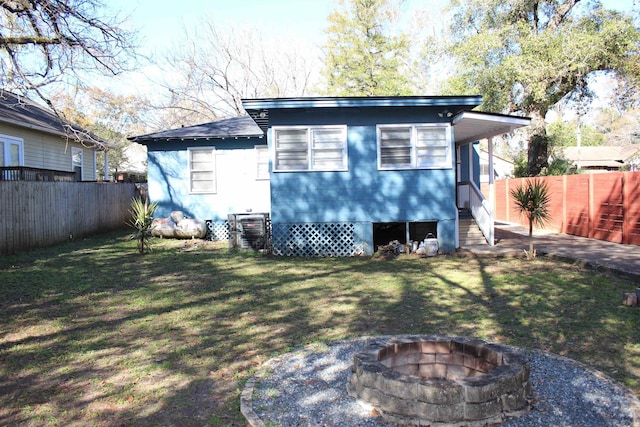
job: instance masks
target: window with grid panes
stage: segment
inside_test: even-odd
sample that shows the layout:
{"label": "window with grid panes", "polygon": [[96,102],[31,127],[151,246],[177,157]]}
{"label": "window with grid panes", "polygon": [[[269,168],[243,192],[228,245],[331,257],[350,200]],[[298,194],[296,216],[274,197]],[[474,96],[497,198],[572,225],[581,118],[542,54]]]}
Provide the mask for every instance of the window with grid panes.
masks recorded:
{"label": "window with grid panes", "polygon": [[319,126],[317,127],[280,127],[274,128],[274,141],[275,152],[274,161],[274,171],[347,171],[347,149],[346,126]]}
{"label": "window with grid panes", "polygon": [[255,151],[257,168],[256,177],[257,180],[267,180],[270,178],[269,173],[269,155],[268,151],[267,146],[255,146]]}
{"label": "window with grid panes", "polygon": [[215,148],[188,148],[189,164],[189,171],[190,193],[216,193]]}
{"label": "window with grid panes", "polygon": [[451,151],[450,124],[427,124],[423,125],[378,125],[378,162],[379,168],[384,170],[403,169],[438,169],[451,168]]}

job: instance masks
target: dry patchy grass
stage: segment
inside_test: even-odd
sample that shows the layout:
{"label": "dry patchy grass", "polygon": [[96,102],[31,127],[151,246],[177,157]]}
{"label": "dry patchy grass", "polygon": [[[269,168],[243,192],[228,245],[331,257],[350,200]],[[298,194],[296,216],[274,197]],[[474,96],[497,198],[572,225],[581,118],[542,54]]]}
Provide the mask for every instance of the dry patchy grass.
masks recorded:
{"label": "dry patchy grass", "polygon": [[244,383],[266,359],[306,344],[366,335],[391,334],[423,334],[464,335],[567,355],[601,370],[640,392],[640,310],[621,306],[621,292],[636,286],[623,278],[551,260],[486,259],[452,256],[422,259],[407,256],[393,259],[360,258],[338,259],[278,258],[245,253],[229,253],[224,245],[197,241],[153,241],[154,251],[147,256],[136,255],[134,242],[127,241],[122,234],[112,234],[0,259],[0,425],[82,425],[109,426],[150,425],[199,426],[246,425],[239,411],[239,395]]}

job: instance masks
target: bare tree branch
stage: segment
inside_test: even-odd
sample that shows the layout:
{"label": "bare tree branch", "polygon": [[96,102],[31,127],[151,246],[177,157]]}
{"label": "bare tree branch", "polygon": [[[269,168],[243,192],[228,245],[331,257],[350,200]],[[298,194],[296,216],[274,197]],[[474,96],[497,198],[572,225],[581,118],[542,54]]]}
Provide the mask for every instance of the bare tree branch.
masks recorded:
{"label": "bare tree branch", "polygon": [[2,87],[16,91],[27,92],[67,78],[78,78],[79,74],[97,71],[114,75],[121,73],[127,66],[127,61],[134,51],[135,35],[124,30],[121,23],[114,18],[100,17],[102,4],[99,0],[0,0],[0,83]]}

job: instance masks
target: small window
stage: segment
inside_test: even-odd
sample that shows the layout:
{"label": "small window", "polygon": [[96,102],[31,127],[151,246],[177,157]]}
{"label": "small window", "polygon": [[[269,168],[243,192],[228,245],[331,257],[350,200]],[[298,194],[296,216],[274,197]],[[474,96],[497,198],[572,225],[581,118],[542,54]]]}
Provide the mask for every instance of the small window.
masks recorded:
{"label": "small window", "polygon": [[342,171],[347,170],[347,149],[346,126],[321,126],[319,127],[290,127],[274,128],[275,152],[274,171]]}
{"label": "small window", "polygon": [[216,188],[215,153],[215,148],[188,148],[189,163],[189,171],[190,193],[216,193]]}
{"label": "small window", "polygon": [[442,169],[451,168],[451,150],[450,125],[434,124],[424,125],[378,125],[378,150],[379,168],[384,170],[403,169],[428,169],[437,168]]}
{"label": "small window", "polygon": [[23,166],[23,141],[20,139],[3,135],[0,135],[0,166]]}
{"label": "small window", "polygon": [[82,181],[83,177],[83,152],[82,148],[72,147],[71,151],[72,161],[72,170],[75,174],[75,181]]}
{"label": "small window", "polygon": [[255,152],[257,167],[256,180],[266,180],[270,179],[269,172],[269,155],[267,146],[255,146]]}

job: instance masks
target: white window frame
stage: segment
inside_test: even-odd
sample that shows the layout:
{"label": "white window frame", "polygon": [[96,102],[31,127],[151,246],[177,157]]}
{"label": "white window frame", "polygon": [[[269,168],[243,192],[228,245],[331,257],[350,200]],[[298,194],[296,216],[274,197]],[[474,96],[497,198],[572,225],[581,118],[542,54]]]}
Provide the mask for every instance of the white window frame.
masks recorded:
{"label": "white window frame", "polygon": [[[71,147],[71,171],[74,172],[76,171],[76,167],[80,167],[80,172],[78,177],[76,179],[79,181],[83,181],[84,167],[84,149],[76,147]],[[80,162],[75,162],[76,156],[79,156]]]}
{"label": "white window frame", "polygon": [[255,145],[254,148],[256,163],[256,180],[270,180],[269,169],[269,151],[267,145]]}
{"label": "white window frame", "polygon": [[[217,191],[217,177],[216,152],[215,147],[187,147],[188,167],[188,176],[189,194],[215,194]],[[208,151],[211,155],[211,161],[210,168],[204,169],[192,170],[192,154],[197,151]],[[207,189],[194,190],[193,185],[193,172],[212,172],[212,177],[210,181],[210,185]],[[207,166],[205,165],[200,165],[200,167]],[[198,180],[201,181],[206,182],[206,180]]]}
{"label": "white window frame", "polygon": [[[447,123],[425,123],[423,124],[391,124],[377,125],[377,146],[378,170],[400,170],[423,169],[452,169],[452,145],[451,124]],[[399,145],[394,148],[409,148],[409,162],[402,164],[383,164],[382,155],[383,148],[381,144],[382,136],[382,132],[386,129],[395,129],[409,131],[409,145]],[[435,129],[441,129],[445,135],[444,144],[424,145],[419,145],[418,135],[421,130],[432,130]],[[426,157],[420,154],[420,150],[435,150],[440,150],[444,149],[444,156],[438,156],[439,161],[428,161],[436,158],[432,157]]]}
{"label": "white window frame", "polygon": [[[318,126],[274,126],[272,130],[274,142],[273,145],[273,172],[295,172],[330,171],[348,171],[348,156],[347,125],[320,125]],[[287,150],[279,148],[278,132],[291,130],[302,130],[306,132],[306,147],[300,147],[297,151],[301,153],[306,151],[306,166],[297,168],[281,168],[279,162],[279,154],[288,151],[296,151],[295,149]],[[314,146],[315,141],[314,136],[315,132],[323,131],[336,130],[340,132],[340,140],[337,145],[325,148]],[[341,149],[340,161],[341,165],[335,165],[324,167],[315,164],[315,160],[322,151],[337,151]]]}
{"label": "white window frame", "polygon": [[[0,134],[0,142],[2,142],[3,156],[3,161],[0,167],[7,166],[24,166],[24,143],[22,139],[7,135]],[[12,165],[8,164],[9,160],[11,157],[11,145],[17,145],[19,150],[18,159],[18,165]]]}

